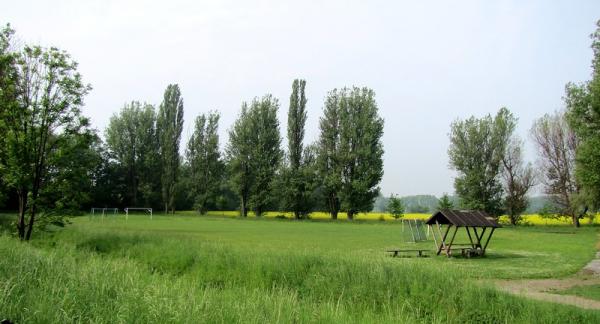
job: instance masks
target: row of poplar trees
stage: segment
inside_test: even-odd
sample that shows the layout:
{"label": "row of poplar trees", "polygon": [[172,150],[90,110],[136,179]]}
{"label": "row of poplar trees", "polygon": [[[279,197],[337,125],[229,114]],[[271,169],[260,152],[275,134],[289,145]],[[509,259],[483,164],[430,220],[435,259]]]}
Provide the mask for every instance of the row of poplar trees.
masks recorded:
{"label": "row of poplar trees", "polygon": [[225,155],[232,189],[239,198],[241,215],[246,216],[249,210],[260,216],[268,207],[292,212],[296,218],[304,218],[318,206],[324,206],[335,220],[339,211],[346,211],[350,220],[356,213],[370,211],[379,192],[378,185],[383,175],[383,148],[381,140],[383,132],[383,119],[379,117],[373,91],[366,88],[345,88],[329,92],[324,105],[324,115],[320,120],[320,137],[316,143],[305,145],[304,140],[307,115],[305,90],[306,82],[302,80],[294,80],[290,97],[287,125],[287,151],[281,150],[281,140],[277,112],[279,108],[278,100],[269,95],[254,99],[251,103],[244,103],[239,116],[229,134],[230,138]]}
{"label": "row of poplar trees", "polygon": [[67,52],[51,47],[21,45],[14,41],[14,30],[7,24],[0,32],[0,135],[0,202],[0,209],[18,210],[15,229],[20,238],[28,241],[36,223],[43,227],[47,224],[61,225],[65,223],[64,216],[91,207],[151,207],[173,212],[177,208],[198,210],[202,213],[212,209],[229,210],[238,208],[244,217],[250,209],[259,216],[269,209],[293,212],[297,218],[304,218],[313,210],[328,210],[335,219],[339,211],[346,211],[351,219],[356,213],[371,210],[383,174],[382,147],[383,120],[379,117],[373,91],[366,88],[348,88],[330,91],[324,104],[324,114],[320,122],[320,138],[316,143],[306,144],[304,138],[307,115],[304,80],[294,80],[289,105],[287,135],[288,141],[287,150],[283,149],[277,113],[279,108],[279,101],[270,94],[243,104],[238,119],[230,130],[225,152],[221,152],[218,133],[219,113],[211,112],[196,117],[193,133],[181,155],[180,146],[184,117],[184,104],[179,85],[172,84],[168,86],[158,107],[136,101],[127,104],[113,116],[104,132],[104,141],[81,112],[85,96],[92,90],[77,70],[77,64]]}
{"label": "row of poplar trees", "polygon": [[[181,160],[179,150],[184,118],[183,101],[178,84],[172,84],[167,87],[157,113],[152,105],[135,101],[124,106],[118,115],[113,115],[105,132],[107,149],[108,153],[104,161],[105,172],[95,173],[100,181],[95,187],[101,191],[112,193],[118,197],[104,197],[106,204],[117,203],[124,198],[131,206],[150,206],[157,201],[162,201],[165,212],[174,212],[176,192],[179,178]],[[123,190],[119,190],[119,177],[125,180],[120,183]]]}
{"label": "row of poplar trees", "polygon": [[[282,149],[282,140],[278,118],[279,101],[270,94],[242,104],[241,111],[230,131],[224,154],[220,151],[218,130],[220,116],[217,111],[196,116],[193,134],[188,141],[183,159],[178,153],[183,121],[183,101],[177,85],[170,85],[165,92],[164,98],[157,113],[152,105],[133,102],[112,117],[106,131],[106,151],[105,168],[98,186],[108,193],[103,201],[127,201],[136,206],[141,205],[150,206],[157,201],[162,201],[166,211],[173,211],[176,205],[193,208],[202,213],[216,209],[226,209],[238,203],[240,214],[245,217],[251,211],[258,216],[269,210],[290,211],[299,220],[318,208],[328,210],[335,220],[339,211],[346,211],[351,220],[356,213],[370,211],[379,192],[378,185],[383,175],[382,148],[383,120],[379,117],[373,91],[366,88],[347,88],[331,91],[325,100],[324,115],[320,121],[320,137],[318,142],[307,145],[304,140],[307,115],[305,90],[306,80],[294,80],[290,97],[287,124],[287,150]],[[121,177],[125,179],[123,187],[115,190],[111,184]]]}

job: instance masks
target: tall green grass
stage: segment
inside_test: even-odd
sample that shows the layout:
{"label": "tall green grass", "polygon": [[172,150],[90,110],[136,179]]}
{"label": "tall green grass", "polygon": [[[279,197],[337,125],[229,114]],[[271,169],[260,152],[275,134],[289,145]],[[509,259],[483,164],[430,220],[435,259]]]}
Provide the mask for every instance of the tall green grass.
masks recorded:
{"label": "tall green grass", "polygon": [[[375,257],[360,253],[342,253],[343,249],[305,249],[292,236],[293,246],[282,245],[280,249],[249,245],[247,239],[227,240],[227,228],[235,232],[236,226],[251,226],[250,232],[262,230],[267,242],[273,225],[284,224],[276,222],[253,222],[230,220],[218,239],[202,234],[203,230],[210,233],[216,229],[206,223],[184,220],[189,231],[157,231],[145,223],[132,220],[127,225],[114,222],[111,226],[84,222],[59,233],[39,237],[30,245],[5,236],[0,237],[0,317],[23,323],[65,322],[132,323],[164,322],[181,323],[215,322],[224,323],[238,322],[259,323],[271,322],[402,323],[526,322],[565,323],[583,323],[600,322],[600,313],[517,298],[471,282],[471,278],[440,264],[449,260],[398,259]],[[354,226],[362,226],[368,232],[368,225],[319,224],[311,228],[321,234],[328,233],[340,239],[356,234]],[[283,243],[293,230],[281,234]],[[309,247],[311,235],[305,233]]]}

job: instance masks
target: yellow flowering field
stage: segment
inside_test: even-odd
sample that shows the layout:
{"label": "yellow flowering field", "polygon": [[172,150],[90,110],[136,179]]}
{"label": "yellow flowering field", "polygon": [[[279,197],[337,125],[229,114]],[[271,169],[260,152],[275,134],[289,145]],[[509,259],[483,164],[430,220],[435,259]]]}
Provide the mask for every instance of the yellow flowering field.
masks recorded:
{"label": "yellow flowering field", "polygon": [[[532,225],[567,225],[571,224],[570,218],[566,217],[554,218],[544,218],[537,214],[530,214],[528,215],[523,215],[522,223]],[[369,212],[371,213],[360,213],[355,216],[355,220],[368,220],[372,221],[376,220],[383,221],[395,221],[391,214],[387,213]],[[211,216],[232,217],[239,217],[239,211],[211,211],[207,214]],[[293,218],[293,214],[290,212],[278,212],[272,211],[270,212],[266,212],[263,217],[270,218],[280,217]],[[406,213],[401,219],[420,219],[424,220],[430,217],[432,214],[416,213]],[[329,213],[325,212],[314,212],[310,214],[310,219],[323,220],[331,219]],[[347,220],[347,214],[341,211],[338,215],[338,219],[343,220]],[[508,216],[501,216],[499,221],[504,224],[509,224]],[[178,212],[178,214],[197,215],[196,211],[185,211],[183,212]],[[594,220],[594,224],[600,224],[600,214],[597,214]],[[590,220],[588,217],[580,220],[581,224],[589,224]],[[249,212],[249,217],[255,217],[253,212]]]}

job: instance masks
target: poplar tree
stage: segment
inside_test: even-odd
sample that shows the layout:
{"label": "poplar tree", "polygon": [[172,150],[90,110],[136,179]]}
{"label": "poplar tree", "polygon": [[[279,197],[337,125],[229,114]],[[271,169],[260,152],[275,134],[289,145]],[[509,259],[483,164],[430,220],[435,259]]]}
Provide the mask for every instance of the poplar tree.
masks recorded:
{"label": "poplar tree", "polygon": [[357,213],[372,211],[375,199],[381,190],[378,186],[383,176],[383,145],[381,139],[383,132],[384,121],[378,114],[378,109],[375,99],[375,93],[371,89],[354,87],[350,89],[343,89],[339,107],[340,115],[340,136],[339,149],[342,168],[340,197],[341,203],[341,209],[347,212],[348,219],[352,220]]}
{"label": "poplar tree", "polygon": [[163,100],[160,106],[157,118],[157,131],[159,143],[159,151],[161,162],[161,176],[162,196],[166,214],[170,210],[174,214],[174,207],[180,162],[179,148],[184,119],[183,102],[178,84],[171,84],[165,89]]}
{"label": "poplar tree", "polygon": [[254,174],[251,185],[249,200],[249,204],[257,216],[261,216],[272,201],[274,196],[273,192],[274,182],[282,158],[280,129],[277,117],[277,113],[279,106],[278,100],[270,95],[266,95],[260,99],[254,99],[249,109],[251,124],[251,128],[253,132],[250,164]]}
{"label": "poplar tree", "polygon": [[232,189],[239,198],[240,204],[240,215],[246,218],[248,210],[248,202],[254,175],[254,171],[251,165],[252,150],[254,143],[252,123],[248,110],[248,105],[244,102],[241,107],[241,111],[232,128],[229,132],[229,142],[226,149],[227,162],[230,176],[229,181]]}
{"label": "poplar tree", "polygon": [[379,184],[383,175],[383,146],[381,140],[383,133],[383,120],[379,115],[374,93],[371,89],[354,87],[350,89],[334,90],[327,95],[323,116],[320,122],[321,135],[319,141],[318,156],[318,168],[324,192],[332,219],[336,219],[340,210],[346,211],[349,219],[353,219],[355,214],[372,210],[374,201],[379,193]]}
{"label": "poplar tree", "polygon": [[273,192],[274,180],[277,174],[282,155],[280,146],[281,142],[277,117],[277,111],[279,107],[278,101],[269,94],[260,99],[255,98],[249,107],[247,103],[242,103],[242,110],[230,133],[230,140],[227,149],[228,160],[230,167],[230,179],[233,189],[238,195],[240,199],[240,210],[242,217],[246,217],[248,208],[253,209],[256,216],[261,216],[273,199]]}
{"label": "poplar tree", "polygon": [[120,194],[125,197],[125,203],[135,207],[141,204],[148,206],[160,199],[160,180],[156,175],[160,170],[160,165],[156,124],[156,115],[154,107],[149,104],[132,101],[121,109],[119,113],[113,115],[110,119],[109,124],[105,131],[106,142],[110,158],[115,160],[118,166],[125,172],[125,191]]}
{"label": "poplar tree", "polygon": [[320,135],[317,148],[317,169],[328,211],[332,219],[336,220],[340,209],[340,203],[339,192],[341,189],[341,155],[339,151],[340,141],[340,124],[339,107],[340,95],[337,88],[329,92],[325,100],[323,115],[320,119],[319,128],[320,126]]}
{"label": "poplar tree", "polygon": [[221,182],[223,179],[224,166],[220,156],[219,147],[218,125],[220,117],[219,112],[212,112],[207,115],[201,114],[196,118],[194,132],[188,142],[186,155],[191,174],[191,195],[193,198],[194,206],[200,213],[204,213],[210,208],[215,208]]}
{"label": "poplar tree", "polygon": [[292,85],[292,91],[288,113],[288,124],[287,128],[288,146],[287,162],[282,171],[283,184],[281,185],[281,189],[283,197],[283,203],[285,211],[292,211],[296,219],[305,218],[312,209],[312,196],[315,185],[314,168],[314,153],[310,148],[305,149],[303,142],[305,131],[305,124],[307,119],[305,89],[306,81],[295,79]]}

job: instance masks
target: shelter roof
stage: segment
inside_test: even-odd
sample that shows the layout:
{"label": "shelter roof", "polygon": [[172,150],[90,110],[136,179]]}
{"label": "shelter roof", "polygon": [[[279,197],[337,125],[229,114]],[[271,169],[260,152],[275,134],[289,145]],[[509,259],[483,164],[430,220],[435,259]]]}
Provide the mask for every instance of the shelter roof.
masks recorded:
{"label": "shelter roof", "polygon": [[496,228],[501,227],[495,219],[484,211],[472,210],[440,210],[432,215],[426,222],[426,224],[435,224],[436,220],[440,224],[451,224],[458,227],[463,227],[467,226],[472,227],[491,227]]}

